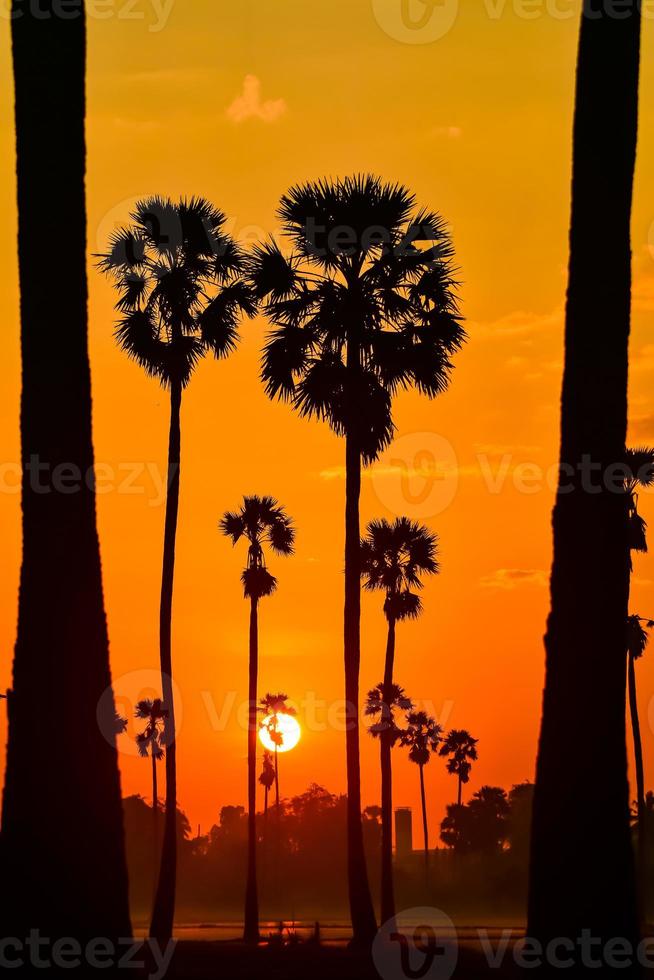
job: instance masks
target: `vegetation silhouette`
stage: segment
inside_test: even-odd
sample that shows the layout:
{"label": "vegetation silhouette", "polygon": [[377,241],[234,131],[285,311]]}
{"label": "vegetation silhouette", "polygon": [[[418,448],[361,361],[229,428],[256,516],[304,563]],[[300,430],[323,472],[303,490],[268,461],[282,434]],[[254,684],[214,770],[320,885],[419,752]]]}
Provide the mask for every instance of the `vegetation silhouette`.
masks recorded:
{"label": "vegetation silhouette", "polygon": [[[160,855],[159,830],[159,816],[157,762],[161,761],[165,754],[165,718],[167,713],[160,698],[139,700],[135,707],[135,715],[136,719],[147,721],[145,729],[136,735],[136,744],[140,756],[151,759],[152,787],[152,848],[156,859],[153,865],[156,869]],[[156,896],[157,876],[155,872],[153,896]]]}
{"label": "vegetation silhouette", "polygon": [[259,776],[259,782],[264,788],[264,818],[267,818],[269,793],[276,781],[276,771],[273,762],[273,757],[271,753],[266,750],[263,755],[262,770]]}
{"label": "vegetation silhouette", "polygon": [[429,880],[429,842],[426,797],[424,775],[424,768],[429,762],[433,753],[437,752],[442,735],[442,727],[424,711],[412,711],[407,716],[406,720],[407,724],[400,737],[400,745],[408,748],[410,761],[416,764],[419,769],[422,813],[425,869],[426,880]]}
{"label": "vegetation silhouette", "polygon": [[301,416],[321,418],[345,441],[345,585],[344,630],[345,697],[349,713],[346,740],[349,857],[348,876],[354,943],[369,944],[377,932],[363,847],[359,747],[360,584],[360,537],[359,506],[362,464],[372,463],[393,437],[392,399],[397,390],[413,386],[431,398],[446,390],[452,365],[451,357],[464,343],[452,265],[453,250],[445,222],[438,214],[417,208],[413,195],[404,186],[387,184],[369,174],[334,180],[323,180],[293,187],[282,198],[277,214],[293,250],[287,257],[273,240],[255,248],[250,269],[254,290],[274,328],[264,349],[262,376],[269,396],[290,402]]}
{"label": "vegetation silhouette", "polygon": [[244,921],[244,941],[253,944],[259,942],[259,922],[256,861],[256,793],[257,706],[258,664],[259,655],[258,610],[260,600],[274,593],[277,587],[277,580],[266,568],[264,546],[268,545],[275,554],[285,556],[293,555],[295,531],[291,521],[279,504],[271,496],[245,496],[239,511],[226,513],[218,524],[222,533],[230,537],[234,546],[244,537],[248,544],[247,563],[241,575],[245,598],[250,600],[248,712],[248,861]]}
{"label": "vegetation silhouette", "polygon": [[635,663],[644,655],[649,639],[649,631],[654,625],[654,621],[644,619],[636,614],[628,616],[627,625],[627,659],[628,699],[634,748],[636,784],[637,828],[638,860],[637,865],[641,919],[645,925],[648,904],[647,873],[648,860],[647,849],[647,807],[645,793],[645,781],[642,739],[638,708],[636,676]]}
{"label": "vegetation silhouette", "polygon": [[[64,18],[55,0],[28,6],[13,0],[11,14],[17,162],[18,260],[20,283],[22,519],[22,555],[12,689],[8,704],[8,737],[0,848],[0,935],[27,938],[33,929],[54,941],[61,936],[83,942],[101,933],[111,940],[131,935],[107,632],[93,480],[92,404],[88,349],[85,170],[85,107],[86,23],[82,0],[70,4]],[[59,469],[80,474],[76,493],[58,493],[50,482]],[[33,467],[40,467],[41,478],[34,480]]]}
{"label": "vegetation silhouette", "polygon": [[447,767],[448,773],[457,777],[458,785],[457,805],[462,806],[462,791],[463,785],[469,782],[472,763],[478,759],[478,753],[477,748],[478,740],[473,738],[467,730],[455,730],[450,731],[442,741],[439,750],[440,756],[448,758]]}
{"label": "vegetation silhouette", "polygon": [[183,390],[187,387],[200,360],[208,355],[225,359],[237,345],[239,318],[256,310],[252,295],[243,278],[244,254],[224,229],[226,215],[202,198],[183,199],[176,203],[158,196],[138,202],[131,216],[132,225],[113,234],[107,252],[99,257],[99,268],[111,278],[120,294],[115,308],[122,315],[115,336],[122,349],[170,393],[170,421],[168,451],[168,470],[159,626],[162,691],[167,713],[165,720],[166,767],[166,813],[159,884],[153,910],[151,935],[165,944],[172,935],[175,901],[176,863],[176,754],[171,631],[176,539],[179,503],[181,452],[181,407]]}
{"label": "vegetation silhouette", "polygon": [[[392,708],[398,706],[398,692],[393,683],[397,622],[418,617],[423,609],[419,592],[423,586],[421,575],[435,574],[440,570],[437,558],[437,537],[425,527],[405,517],[398,517],[392,524],[384,519],[370,522],[367,527],[367,536],[361,541],[361,572],[365,589],[384,593],[384,611],[388,624],[388,629],[382,695],[382,711],[380,720],[371,732],[380,738],[382,821],[381,920],[385,923],[395,916],[392,852],[392,749],[397,739],[397,730],[392,718]],[[404,707],[405,712],[411,705],[409,701]],[[371,706],[370,694],[367,711]]]}
{"label": "vegetation silhouette", "polygon": [[[561,412],[560,486],[553,513],[554,555],[551,580],[551,607],[546,636],[546,676],[535,792],[528,934],[545,943],[556,937],[578,937],[586,929],[603,944],[618,935],[637,947],[639,938],[634,869],[629,830],[626,736],[626,670],[625,625],[628,613],[630,558],[625,489],[611,486],[611,468],[624,462],[627,425],[628,344],[630,327],[631,275],[630,223],[637,135],[641,10],[638,2],[627,2],[618,19],[606,7],[582,10],[577,73],[569,276],[566,315],[566,343]],[[589,734],[583,766],[570,766],[570,734],[573,730]],[[595,468],[597,492],[588,492],[586,460]],[[577,951],[575,973],[584,976],[588,968]],[[636,966],[622,972],[635,976]]]}

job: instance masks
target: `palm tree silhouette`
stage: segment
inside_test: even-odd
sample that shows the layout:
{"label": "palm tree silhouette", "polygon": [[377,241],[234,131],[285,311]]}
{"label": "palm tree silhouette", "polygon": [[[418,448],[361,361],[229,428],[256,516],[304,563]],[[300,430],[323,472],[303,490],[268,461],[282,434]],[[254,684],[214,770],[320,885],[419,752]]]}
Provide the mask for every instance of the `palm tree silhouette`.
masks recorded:
{"label": "palm tree silhouette", "polygon": [[147,724],[144,730],[136,735],[136,744],[140,755],[144,758],[150,757],[152,765],[152,804],[155,817],[158,808],[157,770],[155,764],[164,757],[165,736],[164,729],[167,712],[162,703],[161,699],[144,699],[136,703],[135,714],[136,719],[146,720]]}
{"label": "palm tree silhouette", "polygon": [[429,869],[429,844],[426,799],[424,776],[424,768],[429,762],[433,753],[437,751],[442,735],[442,727],[424,711],[414,711],[407,715],[407,728],[401,733],[400,744],[409,748],[409,759],[419,767],[422,811],[426,878],[428,881]]}
{"label": "palm tree silhouette", "polygon": [[375,176],[363,175],[330,181],[324,180],[294,187],[283,196],[278,213],[293,250],[287,257],[273,240],[253,250],[252,277],[255,291],[274,327],[264,351],[262,376],[269,396],[290,402],[300,415],[326,420],[337,435],[346,437],[345,592],[344,629],[345,695],[349,713],[346,736],[347,774],[348,881],[354,943],[365,944],[373,940],[376,928],[363,846],[359,749],[360,551],[359,505],[362,463],[372,463],[393,438],[392,397],[397,390],[412,386],[432,398],[447,388],[452,355],[464,341],[451,263],[453,250],[444,221],[439,215],[417,208],[412,194],[401,185],[388,185]]}
{"label": "palm tree silhouette", "polygon": [[260,726],[265,728],[274,746],[274,777],[276,800],[276,808],[279,812],[280,799],[279,794],[279,775],[278,748],[283,746],[283,735],[279,727],[279,715],[295,716],[296,710],[287,704],[288,696],[284,693],[272,694],[268,692],[260,702],[259,711],[264,716]]}
{"label": "palm tree silhouette", "polygon": [[168,473],[160,609],[160,655],[163,699],[168,711],[165,721],[166,766],[166,813],[160,875],[151,926],[151,935],[166,944],[172,935],[176,885],[177,829],[175,715],[171,639],[175,549],[179,502],[181,451],[181,406],[183,390],[187,387],[200,360],[208,355],[223,359],[237,347],[239,317],[254,312],[255,307],[250,290],[241,277],[245,258],[233,239],[223,231],[225,214],[200,197],[174,202],[157,196],[138,202],[131,216],[132,225],[115,233],[105,254],[98,257],[100,269],[113,280],[120,295],[115,307],[122,316],[115,334],[120,347],[170,393],[170,422],[168,452]]}
{"label": "palm tree silhouette", "polygon": [[145,729],[136,735],[136,743],[139,754],[144,758],[150,756],[152,769],[152,803],[153,825],[152,841],[153,855],[154,893],[156,897],[159,854],[159,815],[157,773],[157,762],[164,758],[165,750],[165,720],[167,712],[163,706],[161,699],[142,699],[135,705],[135,718],[148,721]]}
{"label": "palm tree silhouette", "polygon": [[[391,699],[394,694],[393,677],[397,621],[419,617],[423,606],[417,590],[423,589],[420,574],[436,574],[439,570],[437,558],[437,537],[425,527],[403,516],[390,523],[385,518],[368,524],[366,537],[361,541],[361,571],[365,589],[384,592],[384,610],[388,623],[388,630],[383,683],[380,688],[387,693],[387,715],[391,715]],[[380,731],[381,794],[382,798],[381,890],[381,913],[384,923],[395,915],[392,860],[392,767],[391,758],[393,725],[389,724],[388,731]]]}
{"label": "palm tree silhouette", "polygon": [[[642,5],[633,1],[616,17],[602,5],[582,4],[576,90],[569,275],[567,294],[565,363],[561,407],[560,491],[556,497],[553,518],[554,553],[551,578],[551,610],[546,635],[546,675],[533,811],[528,934],[541,942],[590,930],[604,944],[617,935],[637,947],[639,935],[632,847],[629,830],[626,737],[625,624],[628,614],[629,554],[624,495],[616,491],[612,468],[623,463],[627,431],[628,375],[631,292],[631,213],[638,124],[638,102]],[[570,765],[570,732],[585,733],[583,765]],[[589,493],[588,464],[596,470]]]}
{"label": "palm tree silhouette", "polygon": [[439,755],[443,757],[448,757],[447,768],[448,773],[457,777],[458,781],[458,792],[457,805],[462,806],[462,787],[469,782],[471,768],[471,764],[478,759],[477,746],[478,740],[473,738],[467,730],[452,730],[447,735],[440,746]]}
{"label": "palm tree silhouette", "polygon": [[649,630],[654,627],[654,621],[645,619],[636,614],[628,616],[627,625],[628,692],[634,749],[637,795],[638,841],[638,877],[640,888],[642,916],[646,916],[647,847],[646,804],[642,739],[638,708],[635,663],[643,656],[649,640]]}
{"label": "palm tree silhouette", "polygon": [[638,513],[638,488],[643,487],[650,487],[654,482],[654,449],[646,447],[627,449],[625,454],[627,470],[625,482],[625,490],[627,498],[629,537],[629,546],[631,551],[646,553],[648,549],[646,536],[647,524],[643,517]]}
{"label": "palm tree silhouette", "polygon": [[[131,935],[122,813],[105,608],[96,516],[91,384],[88,354],[86,160],[85,129],[86,4],[78,0],[64,11],[55,0],[25,6],[15,0],[10,18],[14,75],[22,381],[20,417],[22,473],[22,559],[11,697],[8,701],[8,738],[2,810],[0,916],[2,935],[28,936],[33,928],[54,941],[62,935],[84,942],[100,928],[110,942]],[[51,482],[61,468],[76,485],[63,492]],[[45,468],[46,493],[33,478],[34,465]]]}
{"label": "palm tree silhouette", "polygon": [[402,735],[402,729],[396,724],[395,711],[409,712],[413,706],[403,688],[391,682],[380,684],[369,692],[366,700],[365,711],[366,715],[378,719],[369,729],[371,736],[380,740],[381,769],[381,815],[382,819],[381,864],[381,920],[386,924],[395,918],[395,909],[392,856],[392,796],[391,757],[392,749]]}
{"label": "palm tree silhouette", "polygon": [[266,568],[264,546],[268,545],[275,554],[286,556],[293,554],[295,531],[290,519],[279,504],[272,497],[245,496],[239,512],[226,512],[219,525],[220,529],[236,545],[242,537],[248,542],[247,564],[242,574],[245,599],[250,599],[249,668],[248,780],[248,856],[245,907],[244,940],[250,943],[258,943],[259,933],[256,858],[256,754],[257,732],[258,636],[258,607],[261,599],[272,594],[277,586],[277,580]]}
{"label": "palm tree silhouette", "polygon": [[269,793],[275,782],[276,774],[272,759],[272,754],[268,751],[264,751],[262,771],[259,776],[259,782],[264,788],[264,819],[267,817]]}

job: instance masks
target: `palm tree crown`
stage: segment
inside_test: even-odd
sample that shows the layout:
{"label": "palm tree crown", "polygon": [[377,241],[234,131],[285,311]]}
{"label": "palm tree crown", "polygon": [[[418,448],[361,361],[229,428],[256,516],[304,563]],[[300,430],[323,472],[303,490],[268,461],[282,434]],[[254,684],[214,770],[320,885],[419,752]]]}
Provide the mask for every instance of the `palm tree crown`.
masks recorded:
{"label": "palm tree crown", "polygon": [[176,382],[186,387],[199,360],[209,352],[219,359],[235,349],[238,337],[237,327],[241,313],[252,315],[257,307],[251,292],[241,275],[246,262],[244,255],[232,238],[223,231],[225,215],[200,197],[175,202],[157,196],[137,203],[131,217],[133,224],[116,232],[110,241],[108,251],[99,257],[99,268],[114,280],[121,294],[115,308],[123,315],[115,334],[120,345],[150,376],[158,378],[165,388]]}
{"label": "palm tree crown", "polygon": [[277,580],[267,569],[265,564],[264,545],[268,544],[276,554],[288,556],[292,554],[294,549],[295,531],[291,520],[280,505],[270,496],[260,497],[256,496],[245,496],[239,512],[227,512],[220,522],[219,527],[224,534],[232,539],[234,545],[243,537],[249,542],[248,563],[242,574],[245,597],[258,599],[273,594],[277,585]]}
{"label": "palm tree crown", "polygon": [[278,747],[282,747],[284,743],[283,738],[283,733],[279,729],[279,716],[283,715],[296,716],[296,710],[292,706],[288,705],[288,695],[284,693],[267,693],[260,701],[259,711],[263,716],[262,726],[266,721],[266,729],[274,745]]}
{"label": "palm tree crown", "polygon": [[262,771],[259,776],[259,783],[267,790],[271,789],[275,780],[275,769],[272,760],[271,752],[265,751],[263,757]]}
{"label": "palm tree crown", "polygon": [[424,711],[418,711],[407,714],[407,729],[401,733],[401,745],[409,748],[409,757],[411,761],[422,767],[428,763],[432,753],[436,752],[442,736],[442,727]]}
{"label": "palm tree crown", "polygon": [[390,740],[393,745],[400,739],[404,732],[397,724],[394,715],[395,710],[406,712],[411,711],[413,704],[402,687],[393,683],[388,694],[388,700],[385,700],[385,685],[381,683],[367,693],[365,715],[379,719],[369,727],[369,732],[373,737],[380,738],[384,732],[389,732]]}
{"label": "palm tree crown", "polygon": [[649,630],[654,627],[654,621],[650,620],[646,620],[636,614],[628,616],[627,625],[627,653],[635,660],[640,659],[643,655],[649,641]]}
{"label": "palm tree crown", "polygon": [[136,704],[135,713],[135,718],[146,720],[147,724],[144,730],[136,735],[136,743],[140,755],[144,757],[150,755],[158,761],[164,756],[165,737],[164,732],[164,721],[168,713],[159,698],[153,700],[149,699],[143,699]]}
{"label": "palm tree crown", "polygon": [[456,775],[464,785],[469,782],[471,763],[477,760],[478,756],[477,748],[478,740],[473,738],[467,730],[451,730],[441,744],[439,755],[443,757],[449,756],[447,764],[447,771],[452,775]]}
{"label": "palm tree crown", "polygon": [[282,198],[278,213],[293,251],[285,256],[274,240],[256,248],[251,263],[251,278],[257,298],[264,301],[264,311],[274,326],[264,351],[262,377],[269,395],[290,401],[302,416],[323,418],[339,436],[356,432],[359,451],[368,463],[393,439],[391,396],[399,389],[413,385],[432,398],[447,387],[451,365],[450,357],[464,342],[451,263],[453,250],[445,224],[440,215],[417,208],[413,195],[404,186],[385,184],[376,176],[359,176],[295,186]]}
{"label": "palm tree crown", "polygon": [[625,485],[628,502],[629,542],[631,551],[647,552],[647,541],[646,536],[647,524],[638,511],[638,487],[648,487],[654,484],[654,448],[641,447],[634,449],[627,449],[625,455],[626,468]]}
{"label": "palm tree crown", "polygon": [[405,517],[398,517],[392,524],[384,519],[373,521],[368,524],[366,537],[361,541],[361,568],[365,588],[371,591],[380,590],[386,593],[384,609],[387,618],[398,620],[417,617],[422,609],[421,599],[415,590],[420,590],[423,586],[420,574],[438,574],[439,566],[437,558],[438,538],[424,526]]}

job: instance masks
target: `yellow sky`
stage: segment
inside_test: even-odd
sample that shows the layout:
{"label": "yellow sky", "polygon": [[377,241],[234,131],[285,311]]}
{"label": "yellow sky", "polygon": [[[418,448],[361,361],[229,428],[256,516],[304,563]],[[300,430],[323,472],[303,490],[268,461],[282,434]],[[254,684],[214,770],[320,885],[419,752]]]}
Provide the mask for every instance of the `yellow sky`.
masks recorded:
{"label": "yellow sky", "polygon": [[[532,776],[540,701],[550,545],[551,470],[556,458],[568,213],[573,76],[579,3],[481,0],[444,4],[436,16],[459,15],[444,36],[423,45],[398,20],[399,0],[237,0],[176,0],[169,12],[153,0],[95,2],[89,25],[88,194],[90,251],[97,251],[139,195],[203,194],[229,215],[234,233],[249,241],[274,230],[274,208],[280,193],[295,181],[367,170],[409,184],[423,204],[441,212],[451,224],[463,283],[461,294],[471,342],[459,357],[451,391],[434,403],[410,394],[397,399],[398,441],[363,486],[362,519],[407,513],[427,522],[441,537],[442,575],[427,584],[423,619],[398,630],[397,678],[414,698],[430,700],[445,725],[469,728],[481,741],[471,791],[486,783],[509,785]],[[216,533],[217,520],[245,492],[274,493],[295,518],[298,530],[297,557],[270,562],[281,586],[261,612],[261,691],[284,688],[299,704],[306,731],[300,746],[283,758],[282,794],[299,792],[314,780],[337,792],[344,789],[344,738],[337,725],[343,686],[341,664],[343,446],[325,426],[303,421],[264,395],[256,373],[265,324],[245,323],[240,351],[227,362],[202,364],[184,402],[182,486],[174,624],[174,657],[180,694],[179,797],[193,824],[210,827],[221,805],[245,801],[245,735],[236,710],[246,697],[247,611],[238,580],[244,555]],[[163,512],[159,490],[165,460],[166,396],[114,347],[111,288],[90,270],[90,326],[97,460],[104,465],[99,514],[114,675],[120,692],[156,675],[158,598]],[[19,558],[19,499],[16,494],[19,376],[12,118],[7,99],[0,108],[0,194],[2,203],[0,309],[5,383],[0,391],[0,685],[9,684]],[[636,280],[631,399],[632,439],[654,441],[654,345],[649,324],[654,305],[654,263],[648,246],[654,204],[653,33],[646,22],[641,138],[634,224]],[[380,599],[364,598],[362,690],[380,680],[385,636]],[[636,557],[633,611],[654,615],[654,558]],[[428,777],[432,835],[456,788],[435,760]],[[395,803],[418,807],[418,771],[397,754]],[[123,791],[150,793],[148,764],[122,752]],[[365,803],[378,803],[377,748],[367,736],[362,741]],[[638,665],[643,718],[654,692],[654,659]],[[7,91],[11,83],[8,21],[1,17],[0,80]],[[432,457],[450,460],[432,486],[419,472]],[[644,722],[651,786],[654,776],[652,726]],[[654,499],[643,498],[642,512],[654,522]],[[409,484],[400,483],[401,463],[408,469]]]}

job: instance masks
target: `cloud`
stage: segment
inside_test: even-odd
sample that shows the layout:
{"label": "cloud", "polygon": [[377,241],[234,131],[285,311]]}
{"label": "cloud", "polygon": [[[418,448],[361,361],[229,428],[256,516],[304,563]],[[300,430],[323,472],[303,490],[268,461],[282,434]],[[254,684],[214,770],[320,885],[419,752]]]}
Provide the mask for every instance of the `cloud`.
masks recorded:
{"label": "cloud", "polygon": [[547,585],[548,579],[548,574],[542,570],[532,569],[499,569],[481,579],[481,587],[506,590],[510,590],[525,586],[535,586],[542,587]]}
{"label": "cloud", "polygon": [[267,123],[275,122],[288,110],[284,99],[269,100],[263,101],[261,94],[261,82],[259,78],[253,75],[248,75],[244,78],[242,93],[236,97],[226,111],[227,116],[235,123],[240,123],[250,119],[258,119]]}

